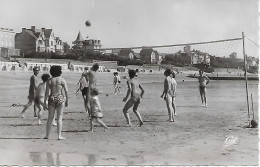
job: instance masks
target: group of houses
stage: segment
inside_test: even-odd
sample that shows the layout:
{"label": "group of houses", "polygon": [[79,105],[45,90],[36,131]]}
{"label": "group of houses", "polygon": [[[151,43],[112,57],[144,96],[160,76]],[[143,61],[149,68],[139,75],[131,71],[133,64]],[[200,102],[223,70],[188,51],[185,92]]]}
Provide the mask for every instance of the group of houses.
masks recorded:
{"label": "group of houses", "polygon": [[22,55],[31,54],[37,52],[49,52],[64,53],[64,42],[58,37],[54,35],[53,29],[48,29],[44,28],[38,29],[37,30],[35,26],[31,26],[31,28],[30,29],[24,28],[21,29],[23,30],[19,33],[15,33],[13,29],[5,28],[0,28],[0,51],[1,49],[0,56],[3,57],[18,56]]}
{"label": "group of houses", "polygon": [[[38,52],[50,52],[63,55],[66,51],[66,47],[67,48],[71,47],[67,43],[62,41],[59,37],[55,36],[53,29],[42,28],[38,29],[34,26],[31,26],[31,28],[22,28],[22,31],[16,34],[13,29],[4,28],[0,28],[0,57],[8,58],[11,56],[20,56],[32,54]],[[159,64],[162,60],[162,55],[157,51],[152,48],[146,47],[142,47],[139,53],[134,52],[133,49],[128,48],[122,49],[112,49],[112,54],[120,56],[125,58],[129,60],[140,60],[148,64]],[[84,39],[81,34],[81,32],[79,32],[76,38],[72,43],[73,45],[72,49],[89,50],[97,51],[102,52],[107,55],[106,50],[102,49],[102,45],[100,40],[92,39]],[[190,52],[190,46],[184,46],[184,52],[190,55],[191,59],[191,64],[197,64],[201,63],[210,64],[210,59],[209,55],[201,55],[194,53]]]}

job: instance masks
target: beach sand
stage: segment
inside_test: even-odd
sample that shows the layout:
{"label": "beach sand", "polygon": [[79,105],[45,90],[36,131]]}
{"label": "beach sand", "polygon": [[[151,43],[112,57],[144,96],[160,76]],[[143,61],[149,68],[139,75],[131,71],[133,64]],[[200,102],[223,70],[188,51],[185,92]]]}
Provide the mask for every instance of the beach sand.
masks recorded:
{"label": "beach sand", "polygon": [[[109,128],[108,132],[103,132],[103,128],[97,125],[93,133],[88,131],[90,127],[87,115],[84,111],[83,99],[80,94],[76,97],[77,83],[82,73],[65,72],[61,75],[66,79],[69,89],[69,106],[64,110],[63,125],[63,135],[67,140],[57,141],[57,126],[53,127],[49,140],[45,140],[47,111],[43,111],[43,125],[37,126],[37,119],[33,117],[33,106],[26,111],[25,118],[19,118],[19,115],[27,101],[29,82],[32,72],[1,72],[0,99],[0,165],[7,165],[255,165],[259,165],[258,128],[245,128],[248,124],[248,118],[245,81],[211,81],[208,87],[208,108],[201,107],[197,79],[189,78],[177,74],[176,79],[178,84],[176,102],[178,115],[173,123],[166,121],[168,117],[165,102],[160,96],[162,92],[164,78],[163,74],[138,74],[138,78],[146,91],[139,108],[145,124],[140,127],[136,116],[130,109],[129,113],[134,127],[126,127],[126,121],[122,112],[123,104],[122,100],[126,93],[126,80],[122,78],[127,73],[121,73],[121,93],[117,95],[113,94],[113,73],[98,73],[98,87],[101,91],[100,98],[104,116],[103,120]],[[250,80],[248,86],[249,90],[250,113],[251,111],[251,100],[250,95],[253,94],[255,115],[255,119],[258,120],[258,82]],[[40,71],[39,78],[44,73]]]}

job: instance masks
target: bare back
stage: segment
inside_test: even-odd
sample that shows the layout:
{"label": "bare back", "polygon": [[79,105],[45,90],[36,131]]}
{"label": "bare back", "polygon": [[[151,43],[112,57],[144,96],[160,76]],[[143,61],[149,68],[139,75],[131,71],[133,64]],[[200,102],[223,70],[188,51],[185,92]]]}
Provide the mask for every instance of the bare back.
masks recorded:
{"label": "bare back", "polygon": [[50,79],[48,82],[48,83],[50,90],[50,94],[54,94],[58,93],[59,94],[63,94],[62,91],[63,87],[66,91],[67,89],[65,80],[61,77],[59,76],[60,77],[55,77]]}
{"label": "bare back", "polygon": [[96,87],[97,79],[97,72],[90,70],[87,74],[87,78],[89,82],[89,87],[92,88]]}
{"label": "bare back", "polygon": [[37,88],[36,95],[39,97],[44,97],[46,89],[46,83],[44,82],[42,83],[40,83]]}

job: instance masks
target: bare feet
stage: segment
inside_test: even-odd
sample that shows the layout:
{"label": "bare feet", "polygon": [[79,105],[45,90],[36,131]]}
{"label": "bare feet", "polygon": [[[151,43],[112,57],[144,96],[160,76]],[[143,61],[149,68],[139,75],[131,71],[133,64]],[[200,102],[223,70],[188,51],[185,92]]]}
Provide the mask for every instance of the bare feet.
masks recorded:
{"label": "bare feet", "polygon": [[57,123],[55,122],[52,123],[53,126],[57,126]]}
{"label": "bare feet", "polygon": [[42,125],[42,122],[40,121],[38,121],[38,125]]}
{"label": "bare feet", "polygon": [[109,129],[108,128],[109,127],[104,128],[104,132],[105,132]]}
{"label": "bare feet", "polygon": [[133,125],[131,124],[127,124],[127,127],[131,127]]}
{"label": "bare feet", "polygon": [[21,119],[22,118],[24,118],[26,117],[22,114],[20,114]]}
{"label": "bare feet", "polygon": [[141,121],[139,126],[140,128],[143,124],[143,121]]}
{"label": "bare feet", "polygon": [[65,140],[66,138],[61,136],[57,138],[59,139],[57,140]]}

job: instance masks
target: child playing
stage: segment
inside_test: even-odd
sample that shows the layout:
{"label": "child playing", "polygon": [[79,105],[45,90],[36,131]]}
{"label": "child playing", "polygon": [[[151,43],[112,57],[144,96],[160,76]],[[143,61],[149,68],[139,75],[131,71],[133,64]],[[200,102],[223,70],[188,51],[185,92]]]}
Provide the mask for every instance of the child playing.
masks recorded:
{"label": "child playing", "polygon": [[[175,74],[171,69],[171,73],[170,76],[172,80],[173,85],[172,89],[173,88],[172,104],[172,105],[174,112],[174,116],[177,116],[176,107],[175,103],[176,91],[177,83],[175,79]],[[165,101],[166,98],[166,93],[165,95],[166,90],[165,89],[168,87],[166,86],[168,85],[164,85],[164,89],[163,94],[162,92],[161,98],[164,98]],[[166,77],[166,73],[169,71],[165,71],[164,74]],[[166,82],[164,83],[166,84]]]}
{"label": "child playing", "polygon": [[103,116],[102,112],[101,111],[101,107],[100,102],[98,96],[99,92],[98,92],[97,88],[92,88],[90,94],[91,94],[90,105],[91,117],[90,124],[91,126],[90,131],[93,132],[93,124],[94,120],[95,120],[104,127],[104,131],[106,131],[108,128],[105,124],[101,119]]}
{"label": "child playing", "polygon": [[85,109],[86,111],[89,115],[90,116],[89,106],[88,102],[89,104],[89,97],[90,99],[89,95],[90,97],[89,92],[89,85],[88,81],[84,75],[84,74],[83,72],[81,78],[78,83],[79,85],[79,87],[77,91],[76,92],[77,95],[80,89],[82,93],[82,95],[84,102]]}
{"label": "child playing", "polygon": [[167,105],[169,120],[167,121],[174,122],[174,116],[173,111],[175,106],[174,101],[173,102],[175,96],[175,92],[176,88],[171,76],[172,74],[172,70],[170,69],[166,69],[164,73],[164,74],[166,77],[164,81],[164,90],[162,95],[160,96],[163,97],[164,95],[164,99],[166,102],[166,107]]}
{"label": "child playing", "polygon": [[113,81],[114,87],[114,93],[116,94],[118,91],[120,94],[120,90],[119,83],[121,83],[119,74],[117,73],[119,72],[115,72],[113,73],[114,75],[114,83]]}
{"label": "child playing", "polygon": [[[139,119],[140,125],[141,127],[143,124],[143,122],[140,114],[137,110],[138,107],[140,103],[142,96],[143,98],[144,90],[143,88],[136,78],[136,70],[129,70],[129,75],[130,79],[127,81],[128,89],[126,97],[122,100],[125,102],[128,98],[128,97],[131,93],[131,97],[130,98],[125,105],[123,111],[125,117],[127,121],[128,126],[130,126],[132,125],[130,119],[128,112],[128,111],[133,105],[133,111]],[[141,94],[140,92],[141,89]]]}
{"label": "child playing", "polygon": [[[48,74],[43,74],[41,77],[41,78],[43,82],[39,84],[36,90],[35,104],[38,109],[38,125],[42,125],[41,119],[42,115],[42,111],[44,104],[44,99],[46,88],[46,82],[50,77],[50,75]],[[55,121],[55,117],[53,120],[53,125],[56,125]]]}

